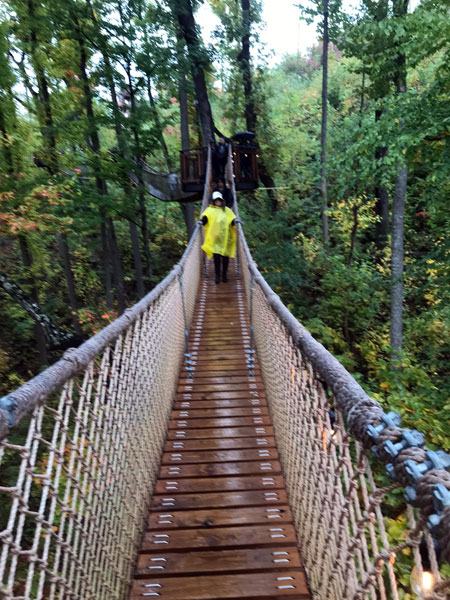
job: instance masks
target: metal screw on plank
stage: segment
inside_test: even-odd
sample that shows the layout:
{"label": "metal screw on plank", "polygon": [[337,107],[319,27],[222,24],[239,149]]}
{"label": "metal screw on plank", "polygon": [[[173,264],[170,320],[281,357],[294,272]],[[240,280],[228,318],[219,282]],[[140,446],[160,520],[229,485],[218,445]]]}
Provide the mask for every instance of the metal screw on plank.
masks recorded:
{"label": "metal screw on plank", "polygon": [[182,305],[184,324],[185,347],[185,351],[184,355],[185,359],[185,366],[187,373],[188,378],[194,378],[194,370],[193,363],[191,359],[191,355],[189,351],[189,332],[186,313],[185,301],[184,296],[183,277],[184,267],[180,266],[180,271],[178,275]]}

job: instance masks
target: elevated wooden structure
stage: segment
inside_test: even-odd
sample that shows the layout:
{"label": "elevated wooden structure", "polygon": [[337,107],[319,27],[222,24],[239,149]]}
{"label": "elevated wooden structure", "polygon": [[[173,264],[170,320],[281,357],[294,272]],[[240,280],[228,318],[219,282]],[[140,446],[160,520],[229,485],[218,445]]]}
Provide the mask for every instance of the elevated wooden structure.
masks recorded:
{"label": "elevated wooden structure", "polygon": [[294,600],[309,598],[306,579],[297,547],[296,539],[259,366],[249,375],[246,362],[249,345],[249,324],[241,281],[236,274],[234,261],[231,261],[229,283],[216,285],[213,278],[205,279],[202,284],[191,333],[191,349],[194,365],[194,377],[190,379],[185,369],[181,373],[154,497],[129,599],[158,598],[165,600],[279,599],[288,597]]}

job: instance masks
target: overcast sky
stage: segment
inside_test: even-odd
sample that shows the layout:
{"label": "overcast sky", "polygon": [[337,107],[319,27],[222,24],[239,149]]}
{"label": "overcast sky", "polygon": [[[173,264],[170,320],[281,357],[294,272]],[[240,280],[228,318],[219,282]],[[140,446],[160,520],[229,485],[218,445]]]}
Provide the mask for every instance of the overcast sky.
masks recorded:
{"label": "overcast sky", "polygon": [[[272,64],[278,62],[284,54],[300,53],[304,54],[308,48],[312,46],[317,38],[315,25],[308,25],[300,19],[300,10],[295,4],[301,4],[301,0],[263,0],[263,12],[262,16],[265,23],[265,28],[261,36],[262,41],[266,43],[267,49],[273,50],[274,56],[271,60]],[[196,18],[204,33],[204,39],[206,43],[210,42],[210,33],[219,22],[210,10],[208,3],[204,3],[199,10]],[[351,11],[353,6],[358,4],[357,0],[343,0],[343,4],[346,11]],[[420,0],[410,0],[410,11],[418,5]]]}

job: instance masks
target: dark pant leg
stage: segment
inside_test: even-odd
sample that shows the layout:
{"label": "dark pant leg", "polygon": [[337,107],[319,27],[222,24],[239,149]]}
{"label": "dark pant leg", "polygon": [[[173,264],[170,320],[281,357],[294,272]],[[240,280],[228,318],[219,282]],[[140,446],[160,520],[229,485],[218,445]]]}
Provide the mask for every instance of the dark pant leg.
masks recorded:
{"label": "dark pant leg", "polygon": [[215,277],[216,283],[220,282],[221,272],[221,255],[217,254],[213,254],[215,273]]}
{"label": "dark pant leg", "polygon": [[222,278],[225,283],[227,280],[227,273],[229,262],[229,257],[227,256],[223,256],[222,259]]}
{"label": "dark pant leg", "polygon": [[221,159],[219,165],[220,172],[220,176],[218,177],[225,179],[225,170],[227,162],[227,161],[226,157],[225,159]]}

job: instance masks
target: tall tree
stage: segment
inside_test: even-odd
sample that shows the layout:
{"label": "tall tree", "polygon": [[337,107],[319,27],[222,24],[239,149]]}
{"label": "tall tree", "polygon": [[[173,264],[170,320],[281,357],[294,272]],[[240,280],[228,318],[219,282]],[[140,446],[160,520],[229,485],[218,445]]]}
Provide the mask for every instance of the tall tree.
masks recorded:
{"label": "tall tree", "polygon": [[[252,26],[259,7],[258,2],[252,7],[249,0],[241,0],[241,15],[242,23],[241,48],[237,57],[240,67],[242,75],[245,104],[244,110],[247,130],[258,133],[258,126],[257,109],[255,103],[250,51]],[[266,188],[270,200],[272,212],[275,212],[278,208],[278,203],[274,179],[265,159],[264,152],[260,152],[259,159],[259,173],[261,181]]]}
{"label": "tall tree", "polygon": [[[178,76],[178,92],[181,136],[181,146],[182,151],[187,151],[190,147],[189,118],[187,87],[187,82],[185,74],[185,68],[186,62],[184,54],[184,41],[181,32],[178,27],[176,45],[177,68]],[[187,229],[188,241],[193,234],[195,226],[195,208],[193,202],[180,202],[180,206]]]}
{"label": "tall tree", "polygon": [[100,200],[99,212],[100,216],[103,260],[105,273],[105,286],[108,303],[111,304],[110,261],[112,266],[115,284],[119,313],[125,311],[126,303],[124,281],[119,249],[112,217],[108,215],[102,199],[108,199],[108,189],[106,179],[102,176],[101,159],[101,147],[97,121],[94,113],[93,90],[88,73],[88,54],[83,34],[76,13],[71,13],[74,20],[74,34],[78,47],[78,66],[83,94],[83,106],[87,119],[87,137],[90,149],[93,154],[93,163],[96,185]]}
{"label": "tall tree", "polygon": [[[404,222],[405,204],[407,188],[408,170],[407,161],[405,157],[398,167],[394,193],[392,213],[391,287],[390,343],[393,350],[393,357],[394,365],[398,366],[403,343],[403,282],[404,260]],[[404,47],[404,38],[400,35],[396,49],[394,79],[397,94],[402,95],[406,93],[406,59]],[[393,0],[393,19],[400,21],[405,18],[408,12],[409,0]]]}
{"label": "tall tree", "polygon": [[321,167],[320,180],[320,188],[322,199],[322,210],[321,214],[322,222],[322,233],[324,245],[328,243],[329,233],[328,212],[328,196],[326,170],[326,160],[327,156],[326,152],[327,136],[328,110],[328,57],[329,35],[329,27],[328,23],[329,17],[328,4],[328,0],[323,0],[323,22],[322,76],[322,105],[321,128],[321,152],[320,163]]}
{"label": "tall tree", "polygon": [[320,180],[319,186],[321,197],[321,207],[322,237],[324,245],[328,244],[329,234],[328,205],[327,162],[327,143],[328,121],[328,56],[329,44],[331,40],[336,40],[339,31],[341,16],[341,0],[310,0],[310,5],[302,9],[302,16],[306,21],[310,23],[319,18],[318,30],[322,38],[322,77],[321,100],[321,131]]}
{"label": "tall tree", "polygon": [[209,147],[210,143],[214,141],[214,122],[206,84],[205,72],[210,69],[210,61],[197,32],[197,27],[194,16],[191,0],[167,0],[175,20],[178,22],[188,50],[190,69],[194,86],[198,112],[204,145]]}

